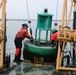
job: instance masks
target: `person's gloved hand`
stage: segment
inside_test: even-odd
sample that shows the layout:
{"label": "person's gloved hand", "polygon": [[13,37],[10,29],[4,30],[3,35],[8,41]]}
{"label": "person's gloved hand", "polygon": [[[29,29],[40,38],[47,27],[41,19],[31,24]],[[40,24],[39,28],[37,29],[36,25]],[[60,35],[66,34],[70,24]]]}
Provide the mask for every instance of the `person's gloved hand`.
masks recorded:
{"label": "person's gloved hand", "polygon": [[56,42],[53,40],[51,40],[51,47],[52,47],[56,46]]}
{"label": "person's gloved hand", "polygon": [[33,43],[34,39],[31,35],[30,40],[31,43],[32,41]]}

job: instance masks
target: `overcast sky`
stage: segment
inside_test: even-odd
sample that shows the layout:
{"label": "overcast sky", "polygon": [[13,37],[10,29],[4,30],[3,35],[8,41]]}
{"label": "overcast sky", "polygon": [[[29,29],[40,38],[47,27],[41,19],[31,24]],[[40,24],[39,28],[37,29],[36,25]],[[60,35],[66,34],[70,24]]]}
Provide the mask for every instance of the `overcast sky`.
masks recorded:
{"label": "overcast sky", "polygon": [[[63,4],[63,0],[58,0],[58,11],[56,16],[57,2],[57,0],[27,0],[28,1],[28,5],[29,9],[30,19],[36,19],[37,17],[37,13],[43,12],[44,8],[47,8],[48,9],[48,13],[55,15],[53,17],[53,20],[54,18],[55,20],[57,15],[57,19],[61,19],[62,11]],[[27,10],[26,0],[11,0],[7,0],[6,9],[7,17],[8,19],[12,18],[23,19],[28,19],[28,15]],[[67,0],[69,1],[71,0]]]}

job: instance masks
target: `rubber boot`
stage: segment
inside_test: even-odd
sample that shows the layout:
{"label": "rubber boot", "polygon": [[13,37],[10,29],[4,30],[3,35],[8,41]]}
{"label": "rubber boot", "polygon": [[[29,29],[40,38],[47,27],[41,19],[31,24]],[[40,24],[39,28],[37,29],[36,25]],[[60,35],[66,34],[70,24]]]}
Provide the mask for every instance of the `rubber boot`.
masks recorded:
{"label": "rubber boot", "polygon": [[15,56],[14,60],[12,61],[18,64],[20,64],[19,60],[19,56]]}

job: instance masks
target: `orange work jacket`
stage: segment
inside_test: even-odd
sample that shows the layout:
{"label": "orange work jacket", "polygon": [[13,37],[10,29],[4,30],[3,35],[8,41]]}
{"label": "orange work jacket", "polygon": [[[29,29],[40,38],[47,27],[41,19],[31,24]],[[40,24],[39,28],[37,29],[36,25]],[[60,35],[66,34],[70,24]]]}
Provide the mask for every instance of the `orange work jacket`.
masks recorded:
{"label": "orange work jacket", "polygon": [[51,39],[52,40],[57,41],[58,33],[59,32],[54,32],[56,33],[52,34]]}
{"label": "orange work jacket", "polygon": [[27,37],[30,38],[30,36],[26,28],[21,28],[16,35],[16,38],[22,38],[23,39]]}

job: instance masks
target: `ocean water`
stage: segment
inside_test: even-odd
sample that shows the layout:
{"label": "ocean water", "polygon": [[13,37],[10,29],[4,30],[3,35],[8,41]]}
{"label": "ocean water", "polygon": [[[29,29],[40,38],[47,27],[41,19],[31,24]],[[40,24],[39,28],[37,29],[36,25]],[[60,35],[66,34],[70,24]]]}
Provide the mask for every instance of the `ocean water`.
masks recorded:
{"label": "ocean water", "polygon": [[[15,50],[14,39],[17,32],[22,26],[20,26],[24,23],[29,23],[26,21],[6,21],[6,34],[7,38],[6,47],[6,54],[11,54],[12,60],[14,58]],[[33,21],[32,20],[31,25],[29,25],[28,32],[30,33],[29,29],[30,31],[30,26],[32,28],[32,34],[35,39],[35,32],[37,24],[37,21]],[[58,24],[56,27],[54,24],[56,21],[53,21],[52,24],[52,29],[59,29],[59,27],[61,23],[61,21],[57,21]],[[45,32],[44,30],[41,34],[41,35],[42,40],[45,36]],[[70,26],[68,26],[72,29],[73,22],[71,20],[70,22]],[[24,42],[26,39],[22,42],[24,43]],[[49,39],[49,38],[48,37],[48,39]]]}

